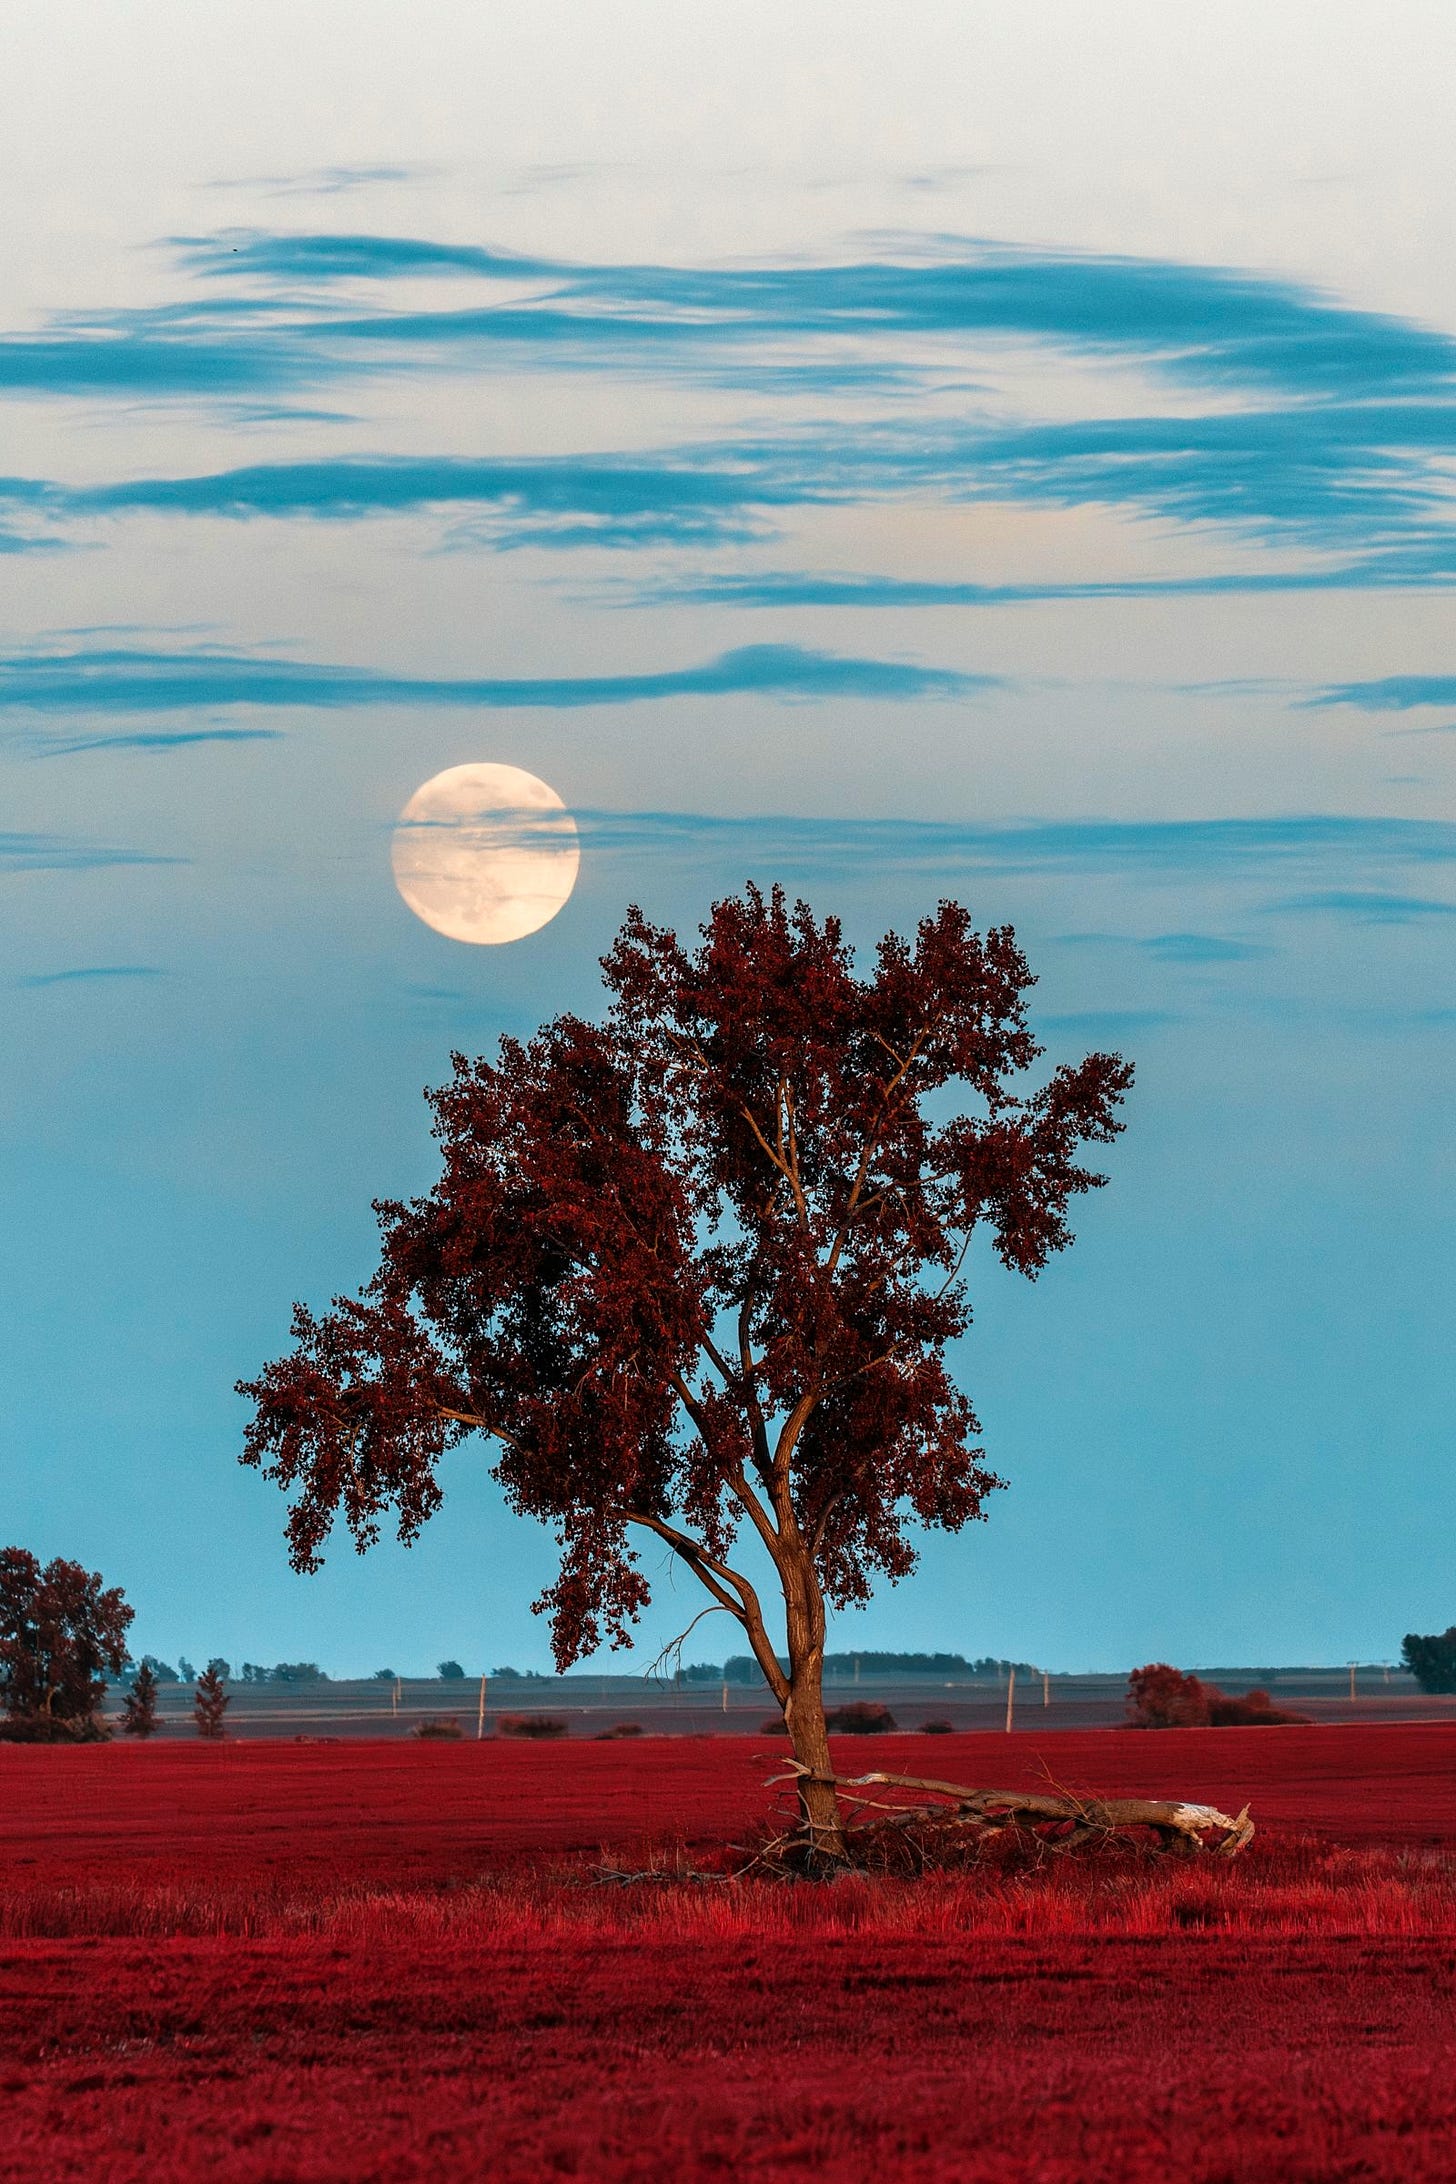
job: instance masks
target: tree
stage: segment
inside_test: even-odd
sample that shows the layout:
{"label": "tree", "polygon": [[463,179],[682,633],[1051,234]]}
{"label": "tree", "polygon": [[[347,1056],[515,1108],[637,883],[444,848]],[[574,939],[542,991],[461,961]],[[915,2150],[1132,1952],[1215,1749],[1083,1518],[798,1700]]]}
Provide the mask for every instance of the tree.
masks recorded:
{"label": "tree", "polygon": [[210,1665],[197,1680],[193,1711],[199,1735],[205,1738],[218,1739],[224,1735],[224,1714],[231,1700],[224,1689],[223,1679],[215,1666]]}
{"label": "tree", "polygon": [[149,1669],[158,1685],[179,1683],[180,1679],[177,1670],[158,1657],[146,1653],[142,1658],[141,1666]]}
{"label": "tree", "polygon": [[440,1662],[437,1667],[437,1673],[440,1679],[449,1681],[464,1680],[465,1676],[465,1671],[462,1665],[457,1661],[451,1659]]}
{"label": "tree", "polygon": [[1456,1625],[1440,1635],[1407,1634],[1402,1642],[1401,1657],[1423,1691],[1430,1694],[1447,1694],[1456,1692]]}
{"label": "tree", "polygon": [[224,1681],[230,1680],[232,1672],[230,1663],[223,1657],[211,1657],[208,1662],[207,1667],[210,1672],[214,1672]]}
{"label": "tree", "polygon": [[191,1661],[185,1655],[178,1655],[178,1679],[183,1682],[194,1682],[197,1676],[197,1672]]}
{"label": "tree", "polygon": [[122,1727],[125,1734],[146,1739],[162,1728],[157,1712],[157,1678],[144,1662],[137,1672],[124,1702]]}
{"label": "tree", "polygon": [[5,1707],[9,1737],[38,1741],[92,1739],[108,1734],[99,1717],[108,1674],[120,1676],[127,1660],[126,1632],[134,1616],[119,1587],[105,1588],[100,1576],[59,1557],[44,1567],[25,1549],[13,1547],[0,1551],[0,1700]]}
{"label": "tree", "polygon": [[[295,1307],[292,1350],[239,1388],[255,1405],[242,1457],[295,1495],[286,1527],[294,1567],[311,1571],[338,1516],[363,1551],[390,1510],[406,1543],[440,1505],[439,1458],[476,1431],[499,1442],[495,1473],[514,1509],[556,1526],[561,1572],[542,1598],[560,1668],[627,1634],[650,1595],[632,1540],[661,1541],[741,1630],[782,1714],[802,1773],[800,1799],[809,1856],[838,1854],[841,1836],[820,1690],[827,1608],[864,1603],[878,1575],[895,1582],[915,1567],[912,1523],[959,1531],[1000,1483],[983,1463],[973,1407],[952,1379],[946,1352],[971,1319],[963,1271],[973,1234],[984,1229],[1004,1266],[1032,1277],[1070,1241],[1068,1202],[1106,1179],[1076,1164],[1083,1142],[1112,1140],[1132,1069],[1117,1056],[1095,1053],[1028,1092],[1020,1084],[1040,1053],[1024,1018],[1032,975],[1009,927],[977,935],[964,908],[944,902],[910,942],[888,935],[861,978],[838,923],[754,889],[714,906],[695,952],[633,910],[602,966],[612,1003],[604,1024],[562,1015],[526,1043],[503,1039],[496,1062],[455,1055],[453,1080],[431,1095],[443,1174],[424,1198],[377,1204],[382,1260],[367,1288],[321,1312]],[[783,1667],[755,1584],[730,1556],[745,1528],[767,1556],[782,1602]]]}
{"label": "tree", "polygon": [[263,1680],[268,1680],[285,1685],[310,1684],[329,1681],[326,1674],[316,1662],[281,1662],[276,1664]]}

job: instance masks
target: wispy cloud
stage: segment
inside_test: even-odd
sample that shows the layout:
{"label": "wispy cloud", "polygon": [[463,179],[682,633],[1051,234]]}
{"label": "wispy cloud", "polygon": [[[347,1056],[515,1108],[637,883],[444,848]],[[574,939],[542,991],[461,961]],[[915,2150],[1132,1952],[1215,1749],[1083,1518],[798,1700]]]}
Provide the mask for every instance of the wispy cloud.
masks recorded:
{"label": "wispy cloud", "polygon": [[1370,924],[1410,924],[1433,918],[1456,917],[1456,902],[1373,890],[1332,889],[1288,897],[1268,907],[1276,913],[1323,913]]}
{"label": "wispy cloud", "polygon": [[118,750],[163,753],[187,748],[224,744],[245,744],[281,740],[282,732],[271,728],[215,726],[188,730],[166,731],[107,731],[89,730],[73,734],[51,731],[34,748],[43,756],[66,756],[104,750]]}
{"label": "wispy cloud", "polygon": [[1266,946],[1198,933],[1167,933],[1141,940],[1137,944],[1143,951],[1160,961],[1192,966],[1245,962],[1267,958],[1274,952]]}
{"label": "wispy cloud", "polygon": [[[381,281],[424,272],[540,281],[546,292],[536,303],[506,308],[513,334],[535,326],[545,340],[590,334],[701,345],[763,338],[1012,335],[1113,354],[1143,354],[1176,379],[1325,395],[1412,392],[1447,385],[1456,367],[1456,343],[1437,330],[1338,304],[1297,285],[1231,269],[1077,252],[1030,252],[968,239],[901,237],[879,258],[838,263],[709,268],[570,263],[400,236],[247,233],[185,239],[189,263],[213,277],[244,275],[288,284],[365,277]],[[428,329],[418,313],[394,321],[382,312],[368,324],[388,338],[417,338]],[[479,314],[440,313],[437,328],[463,332]]]}
{"label": "wispy cloud", "polygon": [[43,988],[77,983],[158,978],[167,975],[158,967],[146,965],[95,965],[21,977],[16,983],[25,988]]}
{"label": "wispy cloud", "polygon": [[[1261,885],[1297,870],[1352,871],[1373,865],[1426,867],[1456,864],[1456,822],[1356,816],[1310,816],[1156,821],[1067,820],[994,824],[776,815],[735,817],[688,813],[592,811],[573,813],[586,842],[607,852],[711,855],[728,853],[746,865],[781,864],[790,869],[915,870],[939,873],[978,871],[1068,876],[1119,873],[1165,880],[1237,878]],[[1149,942],[1150,949],[1203,942],[1203,935],[1169,934]]]}
{"label": "wispy cloud", "polygon": [[[810,397],[955,387],[957,413],[865,414],[812,431],[642,454],[496,462],[347,460],[99,484],[80,491],[15,480],[9,496],[67,519],[132,511],[350,516],[407,508],[493,509],[497,525],[475,541],[558,546],[739,542],[752,531],[755,511],[886,497],[1110,506],[1323,557],[1314,565],[1198,577],[1043,585],[939,585],[873,576],[765,576],[686,582],[675,595],[745,605],[982,605],[1021,599],[1456,584],[1456,339],[1441,330],[1357,309],[1286,282],[1222,268],[1089,254],[1023,251],[970,241],[897,241],[874,259],[715,268],[574,264],[426,236],[229,229],[178,243],[195,285],[182,300],[141,310],[71,314],[38,332],[0,337],[0,388],[261,403],[386,372],[575,369],[678,377],[693,372]],[[1024,420],[969,405],[966,381],[1028,343],[1133,368],[1176,387],[1179,403],[1165,413],[1156,392],[1138,413]],[[478,295],[397,309],[398,282],[475,284]],[[1190,390],[1215,399],[1190,415]]]}
{"label": "wispy cloud", "polygon": [[74,872],[132,866],[172,866],[188,862],[184,859],[104,846],[74,838],[42,833],[0,832],[0,873],[51,872]]}
{"label": "wispy cloud", "polygon": [[[209,650],[148,651],[117,648],[13,655],[0,660],[0,711],[59,716],[75,714],[146,715],[234,706],[328,709],[392,706],[443,708],[574,708],[618,705],[683,697],[753,694],[789,699],[961,699],[996,686],[994,677],[883,659],[848,657],[789,645],[745,647],[686,668],[592,676],[441,678],[397,676],[351,667]],[[218,740],[219,730],[190,730],[186,740]]]}
{"label": "wispy cloud", "polygon": [[1403,675],[1331,686],[1318,693],[1308,701],[1312,705],[1329,706],[1344,705],[1372,711],[1403,711],[1429,707],[1456,706],[1456,675]]}

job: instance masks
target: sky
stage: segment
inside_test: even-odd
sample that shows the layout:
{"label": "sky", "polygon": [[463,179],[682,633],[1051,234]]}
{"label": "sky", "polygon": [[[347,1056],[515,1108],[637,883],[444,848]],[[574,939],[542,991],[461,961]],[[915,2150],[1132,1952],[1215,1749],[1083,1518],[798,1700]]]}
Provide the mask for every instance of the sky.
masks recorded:
{"label": "sky", "polygon": [[[956,1360],[1007,1488],[968,1534],[927,1540],[919,1572],[832,1628],[831,1646],[944,1648],[1073,1668],[1396,1659],[1402,1635],[1456,1619],[1450,1413],[1456,770],[1456,201],[1449,120],[1456,20],[1446,0],[1076,4],[549,0],[13,4],[0,107],[0,1476],[6,1540],[99,1567],[136,1605],[136,1650],[376,1668],[546,1666],[551,1538],[505,1511],[478,1443],[449,1458],[445,1507],[413,1550],[335,1546],[320,1576],[288,1571],[278,1490],[238,1464],[241,1378],[285,1346],[290,1303],[354,1288],[372,1268],[372,1200],[430,1186],[425,1088],[467,1051],[597,1000],[597,962],[631,901],[684,930],[749,877],[803,895],[866,948],[951,896],[1018,932],[1039,976],[1033,1019],[1051,1063],[1113,1045],[1138,1069],[1109,1188],[1078,1208],[1078,1243],[1033,1286],[973,1261],[974,1325]],[[577,815],[582,872],[561,914],[511,946],[463,946],[413,918],[390,880],[390,829],[419,783],[473,761],[525,767]],[[657,1594],[634,1659],[643,1666],[700,1604],[649,1556]],[[742,1650],[710,1620],[688,1657]]]}

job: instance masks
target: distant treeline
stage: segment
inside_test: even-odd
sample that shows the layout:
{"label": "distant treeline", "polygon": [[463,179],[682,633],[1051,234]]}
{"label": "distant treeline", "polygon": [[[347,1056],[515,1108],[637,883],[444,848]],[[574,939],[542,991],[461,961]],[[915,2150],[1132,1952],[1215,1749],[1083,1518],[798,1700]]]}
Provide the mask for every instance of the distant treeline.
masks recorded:
{"label": "distant treeline", "polygon": [[[282,1685],[327,1683],[330,1679],[318,1664],[310,1662],[281,1662],[270,1667],[244,1661],[240,1671],[241,1682],[252,1684],[276,1683]],[[194,1663],[180,1655],[176,1667],[155,1656],[146,1653],[140,1660],[128,1660],[120,1678],[123,1685],[130,1688],[142,1668],[149,1668],[157,1686],[195,1683],[198,1673]],[[206,1667],[224,1682],[233,1677],[232,1665],[223,1657],[212,1657]]]}
{"label": "distant treeline", "polygon": [[[890,1677],[924,1680],[967,1680],[977,1677],[1005,1677],[1014,1666],[1018,1675],[1032,1676],[1041,1673],[1031,1664],[990,1657],[969,1660],[957,1653],[866,1651],[826,1654],[823,1666],[826,1681],[852,1681],[857,1677]],[[726,1682],[730,1684],[755,1684],[762,1677],[757,1663],[749,1656],[732,1656],[721,1664],[696,1663],[682,1669],[682,1681],[689,1683]],[[788,1661],[781,1658],[780,1665],[788,1672]]]}

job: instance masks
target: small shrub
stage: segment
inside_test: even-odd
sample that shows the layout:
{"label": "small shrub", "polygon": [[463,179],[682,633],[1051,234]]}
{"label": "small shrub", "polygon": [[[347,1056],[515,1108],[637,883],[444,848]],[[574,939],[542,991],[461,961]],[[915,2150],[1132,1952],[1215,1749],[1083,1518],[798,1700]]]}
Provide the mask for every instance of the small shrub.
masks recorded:
{"label": "small shrub", "polygon": [[624,1722],[615,1724],[596,1733],[596,1740],[605,1741],[634,1738],[643,1734],[642,1724],[634,1722]]}
{"label": "small shrub", "polygon": [[424,1717],[413,1728],[410,1733],[414,1738],[424,1740],[460,1740],[463,1736],[463,1731],[457,1717]]}
{"label": "small shrub", "polygon": [[0,1720],[0,1741],[15,1743],[58,1744],[79,1744],[109,1741],[112,1733],[110,1726],[98,1717],[76,1719],[36,1716]]}
{"label": "small shrub", "polygon": [[950,1721],[939,1718],[934,1718],[923,1722],[919,1725],[920,1733],[931,1735],[941,1735],[953,1733],[953,1725]]}
{"label": "small shrub", "polygon": [[543,1715],[524,1715],[508,1714],[500,1717],[497,1723],[497,1733],[504,1736],[543,1739],[563,1737],[567,1734],[568,1724],[562,1717]]}
{"label": "small shrub", "polygon": [[1240,1696],[1225,1694],[1210,1686],[1209,1722],[1211,1726],[1307,1725],[1311,1717],[1275,1707],[1266,1691],[1256,1688]]}
{"label": "small shrub", "polygon": [[826,1715],[826,1726],[832,1733],[864,1735],[892,1732],[897,1726],[894,1716],[886,1705],[872,1701],[855,1701],[831,1710]]}

